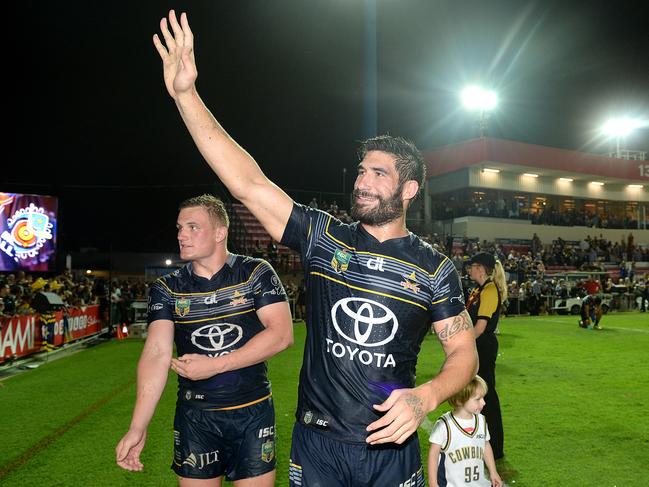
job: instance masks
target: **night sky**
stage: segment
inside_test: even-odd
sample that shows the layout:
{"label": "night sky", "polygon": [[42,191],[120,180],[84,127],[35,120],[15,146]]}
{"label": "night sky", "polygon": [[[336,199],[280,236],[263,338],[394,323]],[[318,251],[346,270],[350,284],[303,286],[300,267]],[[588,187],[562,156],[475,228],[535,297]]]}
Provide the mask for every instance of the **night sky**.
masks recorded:
{"label": "night sky", "polygon": [[[59,245],[68,251],[86,247],[141,251],[173,251],[176,247],[174,226],[178,201],[186,197],[217,190],[217,181],[196,149],[163,85],[160,59],[150,40],[170,7],[187,12],[196,40],[199,94],[231,135],[255,157],[270,178],[306,203],[317,192],[343,192],[343,168],[347,168],[346,191],[353,185],[357,141],[364,137],[363,111],[366,10],[362,0],[297,1],[223,0],[181,2],[116,0],[98,3],[24,1],[10,7],[4,21],[17,27],[17,33],[5,36],[5,97],[9,106],[5,112],[11,129],[2,171],[0,191],[49,194],[60,197]],[[460,106],[458,95],[465,83],[479,82],[497,89],[501,103],[490,119],[489,136],[597,153],[608,151],[610,142],[598,135],[598,129],[609,116],[626,115],[649,117],[649,27],[639,1],[416,1],[377,0],[378,132],[406,136],[424,150],[477,136],[473,117]],[[649,127],[627,138],[626,148],[649,151]]]}

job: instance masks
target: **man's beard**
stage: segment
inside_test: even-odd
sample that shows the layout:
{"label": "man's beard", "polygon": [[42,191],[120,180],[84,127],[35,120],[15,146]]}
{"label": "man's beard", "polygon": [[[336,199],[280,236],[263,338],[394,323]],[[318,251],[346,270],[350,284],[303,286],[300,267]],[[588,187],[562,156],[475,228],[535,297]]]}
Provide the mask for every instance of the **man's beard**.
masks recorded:
{"label": "man's beard", "polygon": [[[380,226],[395,220],[403,215],[403,204],[401,198],[401,184],[394,193],[386,199],[379,195],[357,189],[353,191],[353,204],[351,210],[351,215],[353,219],[358,221],[363,224],[374,226]],[[364,209],[358,202],[358,196],[366,196],[375,197],[378,201],[378,205],[371,209]]]}

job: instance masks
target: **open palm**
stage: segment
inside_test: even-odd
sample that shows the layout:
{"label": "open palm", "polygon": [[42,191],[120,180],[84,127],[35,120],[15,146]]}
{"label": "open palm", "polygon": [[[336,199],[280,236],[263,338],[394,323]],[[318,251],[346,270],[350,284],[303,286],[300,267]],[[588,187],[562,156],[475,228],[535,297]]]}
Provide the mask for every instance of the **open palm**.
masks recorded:
{"label": "open palm", "polygon": [[[164,78],[166,87],[171,97],[175,99],[177,95],[193,88],[197,75],[197,70],[194,57],[193,45],[194,39],[185,12],[180,15],[180,24],[173,9],[169,13],[169,22],[166,17],[160,20],[160,27],[164,40],[164,45],[156,33],[153,37],[153,42],[163,62]],[[168,30],[170,24],[173,34]]]}

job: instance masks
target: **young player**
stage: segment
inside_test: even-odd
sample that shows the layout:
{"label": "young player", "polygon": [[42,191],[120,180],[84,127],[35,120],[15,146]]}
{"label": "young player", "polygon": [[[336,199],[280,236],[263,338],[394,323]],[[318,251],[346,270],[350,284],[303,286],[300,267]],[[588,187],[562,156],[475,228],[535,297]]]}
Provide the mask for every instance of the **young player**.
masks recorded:
{"label": "young player", "polygon": [[[275,479],[275,415],[271,389],[265,361],[292,344],[293,338],[291,316],[283,287],[273,268],[263,260],[230,253],[227,249],[229,219],[223,203],[210,194],[185,200],[180,206],[176,226],[181,259],[189,262],[186,266],[157,280],[149,289],[148,335],[138,366],[136,402],[129,429],[116,447],[116,464],[128,471],[140,471],[144,468],[139,456],[146,443],[147,429],[167,381],[169,367],[178,374],[178,395],[173,431],[174,442],[172,467],[181,487],[196,486],[221,487],[223,479],[232,480],[234,487],[272,487]],[[179,357],[172,358],[174,342]]]}
{"label": "young player", "polygon": [[[431,444],[428,457],[429,481],[431,487],[478,486],[489,486],[502,487],[502,481],[496,469],[495,460],[489,440],[489,433],[485,418],[480,413],[485,403],[484,398],[488,388],[486,382],[479,376],[475,376],[464,389],[450,398],[448,402],[454,409],[442,415],[435,425],[429,440]],[[488,466],[490,482],[484,477],[484,463]]]}

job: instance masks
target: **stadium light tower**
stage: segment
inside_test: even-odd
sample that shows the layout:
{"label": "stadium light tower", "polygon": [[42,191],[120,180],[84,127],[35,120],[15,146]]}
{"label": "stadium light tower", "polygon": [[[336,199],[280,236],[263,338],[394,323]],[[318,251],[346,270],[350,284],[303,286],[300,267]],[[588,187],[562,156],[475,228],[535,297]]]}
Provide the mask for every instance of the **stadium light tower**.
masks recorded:
{"label": "stadium light tower", "polygon": [[478,113],[478,124],[480,137],[484,137],[487,131],[487,124],[490,113],[496,106],[498,102],[498,95],[493,91],[477,86],[467,86],[462,92],[461,97],[462,103],[467,109]]}
{"label": "stadium light tower", "polygon": [[644,126],[648,123],[639,119],[627,118],[614,118],[608,120],[602,127],[602,133],[607,136],[616,138],[616,147],[615,158],[621,158],[621,149],[620,145],[622,139],[630,134],[636,129]]}

